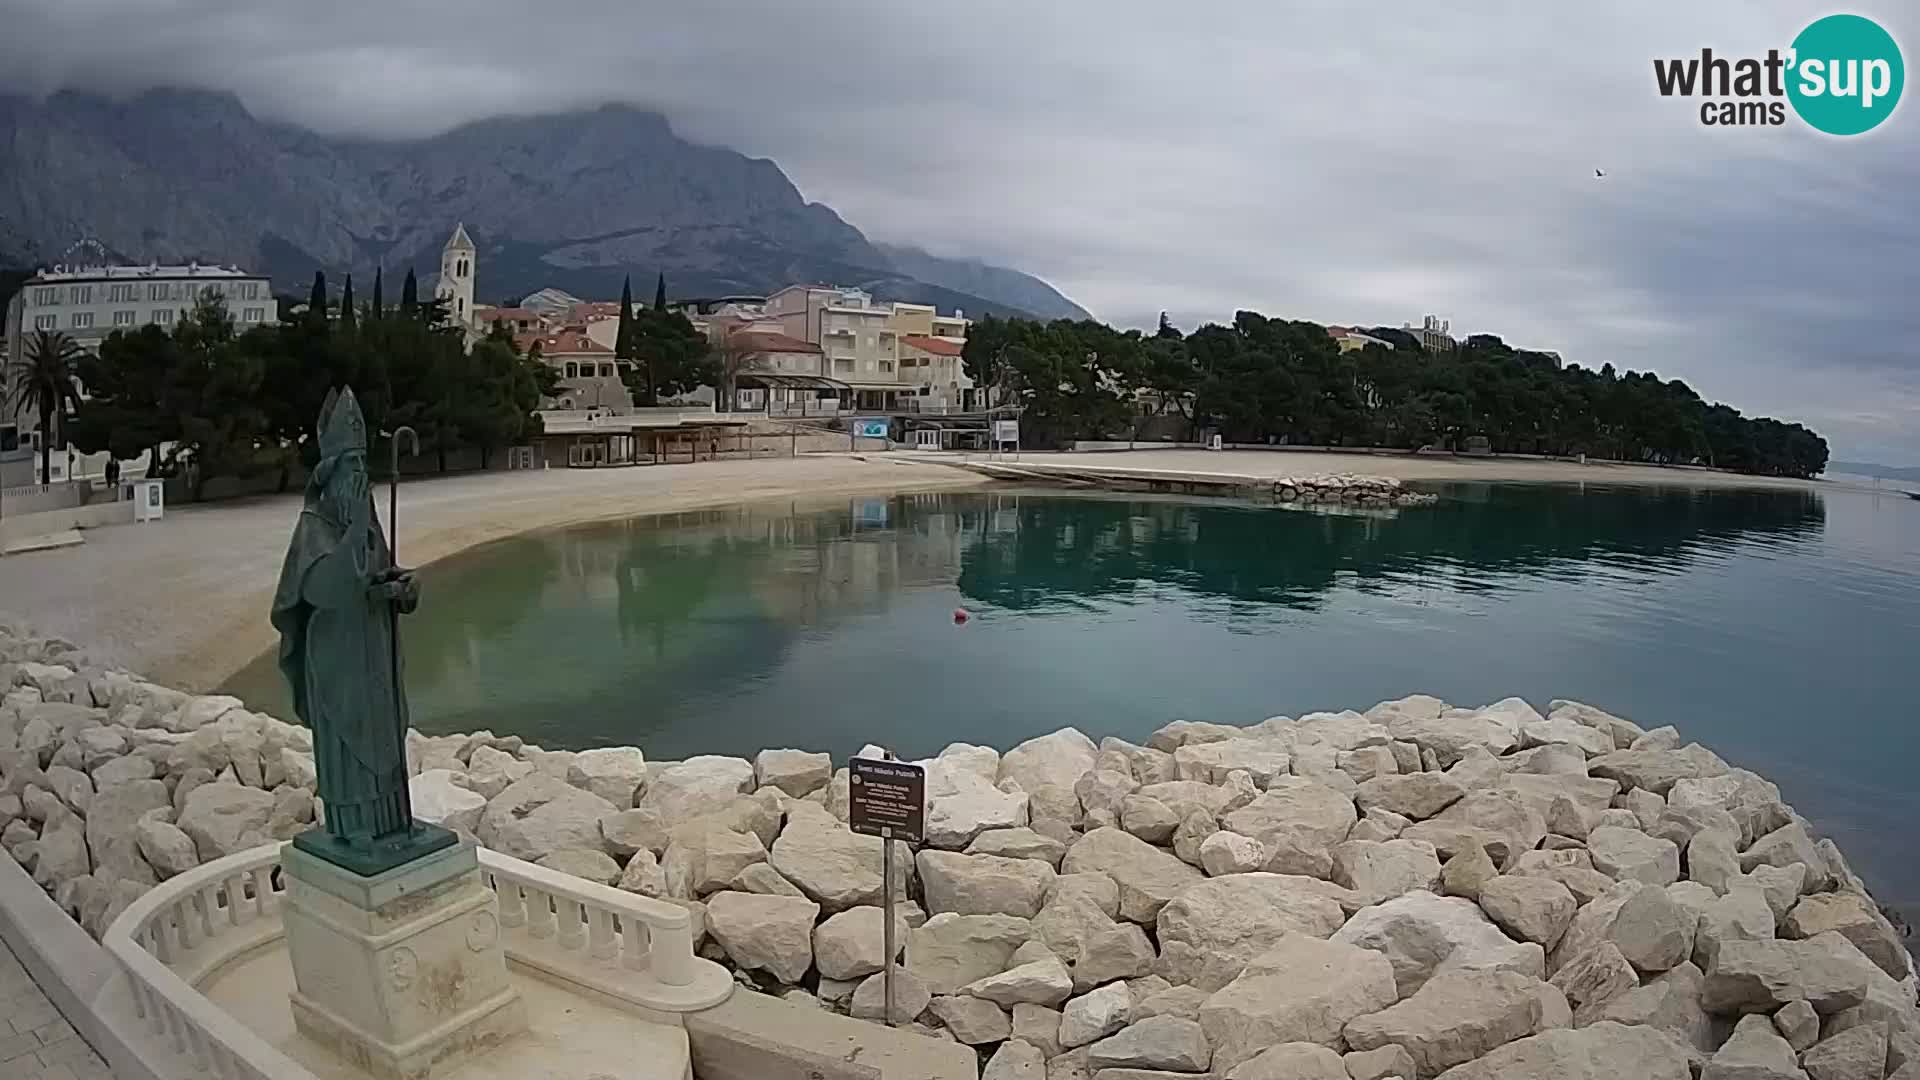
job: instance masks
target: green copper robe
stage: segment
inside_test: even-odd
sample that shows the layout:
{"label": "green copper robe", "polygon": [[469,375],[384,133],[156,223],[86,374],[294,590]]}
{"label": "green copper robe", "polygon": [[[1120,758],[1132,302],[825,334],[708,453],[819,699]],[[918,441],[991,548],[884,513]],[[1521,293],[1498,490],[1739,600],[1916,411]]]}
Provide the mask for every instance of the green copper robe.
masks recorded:
{"label": "green copper robe", "polygon": [[347,551],[345,523],[330,516],[325,500],[310,492],[287,553],[272,608],[271,622],[282,635],[278,661],[291,687],[295,712],[313,732],[319,795],[325,802],[326,830],[333,837],[363,841],[407,830],[410,820],[404,737],[409,724],[404,694],[396,692],[395,676],[400,670],[393,627],[400,603],[387,597],[377,583],[393,564],[377,515],[372,510],[363,551]]}

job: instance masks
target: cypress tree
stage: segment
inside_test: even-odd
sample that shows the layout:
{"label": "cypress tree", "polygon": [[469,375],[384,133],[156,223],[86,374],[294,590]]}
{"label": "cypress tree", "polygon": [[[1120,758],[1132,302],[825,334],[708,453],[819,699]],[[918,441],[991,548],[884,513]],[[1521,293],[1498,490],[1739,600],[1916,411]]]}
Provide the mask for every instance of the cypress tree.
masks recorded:
{"label": "cypress tree", "polygon": [[629,274],[624,280],[620,303],[619,320],[614,351],[617,358],[629,360],[633,359],[633,329],[631,283]]}
{"label": "cypress tree", "polygon": [[653,305],[655,311],[664,311],[666,307],[666,287],[664,281],[664,274],[660,273],[657,277],[656,290]]}
{"label": "cypress tree", "polygon": [[308,318],[320,325],[326,325],[328,307],[326,282],[324,272],[316,269],[308,303]]}
{"label": "cypress tree", "polygon": [[344,331],[351,331],[355,328],[356,318],[351,272],[344,279],[340,309],[339,326]]}
{"label": "cypress tree", "polygon": [[403,316],[410,318],[416,314],[418,303],[418,289],[416,277],[413,269],[409,268],[404,280],[400,304],[400,310]]}
{"label": "cypress tree", "polygon": [[382,318],[384,314],[383,303],[383,268],[378,266],[371,296],[370,313],[371,319],[376,321]]}

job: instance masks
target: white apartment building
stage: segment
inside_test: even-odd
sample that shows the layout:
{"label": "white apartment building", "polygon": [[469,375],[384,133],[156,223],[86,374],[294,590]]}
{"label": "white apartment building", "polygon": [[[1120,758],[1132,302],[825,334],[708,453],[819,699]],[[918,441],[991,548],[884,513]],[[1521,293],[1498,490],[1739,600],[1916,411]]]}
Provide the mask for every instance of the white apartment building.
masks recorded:
{"label": "white apartment building", "polygon": [[1403,324],[1403,329],[1417,338],[1425,350],[1432,352],[1443,352],[1455,350],[1457,343],[1450,335],[1450,321],[1442,320],[1436,315],[1429,314],[1424,316],[1422,324],[1418,327],[1408,324]]}
{"label": "white apartment building", "polygon": [[171,325],[202,296],[221,296],[240,329],[277,322],[270,280],[232,266],[174,265],[153,264],[145,266],[54,267],[29,277],[9,304],[6,321],[7,352],[19,357],[23,339],[37,330],[61,331],[89,350],[115,330],[131,330],[147,324]]}
{"label": "white apartment building", "polygon": [[[115,330],[131,331],[150,324],[169,328],[203,296],[221,296],[240,330],[277,322],[277,309],[269,278],[230,266],[153,264],[141,266],[59,265],[38,272],[24,282],[7,306],[3,330],[6,357],[23,358],[26,341],[37,331],[58,331],[91,352]],[[17,416],[0,416],[0,485],[26,482],[21,463],[39,444],[38,415],[30,410]]]}

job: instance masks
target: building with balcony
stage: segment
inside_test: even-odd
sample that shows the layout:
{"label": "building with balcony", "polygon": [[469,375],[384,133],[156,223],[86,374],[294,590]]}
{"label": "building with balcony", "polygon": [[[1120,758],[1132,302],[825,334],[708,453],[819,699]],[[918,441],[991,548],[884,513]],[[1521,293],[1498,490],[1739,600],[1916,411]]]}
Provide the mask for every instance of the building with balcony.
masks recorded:
{"label": "building with balcony", "polygon": [[621,367],[629,362],[617,360],[611,347],[596,340],[581,325],[572,325],[545,331],[516,335],[516,345],[523,354],[530,355],[537,348],[543,361],[559,373],[560,385],[556,396],[541,403],[545,410],[595,410],[621,416],[633,410],[633,399],[621,376]]}
{"label": "building with balcony", "polygon": [[[782,334],[820,347],[820,376],[847,385],[842,407],[860,411],[913,412],[921,398],[928,396],[934,366],[945,352],[909,349],[901,343],[908,337],[963,346],[968,323],[961,312],[942,317],[932,305],[876,302],[867,291],[822,285],[794,285],[767,297],[764,318],[778,323]],[[912,373],[904,361],[913,359]],[[924,360],[928,370],[919,371]]]}
{"label": "building with balcony", "polygon": [[1403,325],[1403,330],[1412,335],[1419,341],[1423,349],[1430,352],[1449,352],[1457,348],[1458,343],[1450,334],[1450,322],[1430,314],[1423,317],[1422,325],[1416,327],[1409,323]]}

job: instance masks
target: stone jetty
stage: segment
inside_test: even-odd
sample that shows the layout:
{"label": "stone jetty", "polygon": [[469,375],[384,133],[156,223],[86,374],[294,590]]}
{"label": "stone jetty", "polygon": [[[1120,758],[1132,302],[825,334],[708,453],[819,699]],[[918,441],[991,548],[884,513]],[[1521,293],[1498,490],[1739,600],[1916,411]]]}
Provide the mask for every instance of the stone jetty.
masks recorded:
{"label": "stone jetty", "polygon": [[969,460],[957,466],[1001,480],[1071,488],[1209,495],[1257,499],[1294,504],[1324,504],[1382,508],[1427,505],[1437,501],[1438,495],[1406,489],[1401,480],[1392,477],[1345,473],[1277,477],[1191,471],[1153,470],[1095,464],[1062,464],[1054,462],[990,462]]}
{"label": "stone jetty", "polygon": [[[1783,802],[1777,787],[1665,726],[1650,730],[1585,703],[1507,699],[1471,709],[1416,695],[1367,709],[1272,718],[1248,727],[1178,720],[1139,744],[1065,728],[1006,750],[955,743],[927,762],[930,844],[896,859],[902,965],[894,990],[896,1014],[915,1031],[975,1047],[989,1080],[1618,1080],[1920,1080],[1920,1020],[1912,955],[1837,849]],[[754,990],[864,1019],[884,1014],[881,842],[847,830],[847,772],[824,754],[792,749],[651,763],[634,747],[550,752],[510,735],[408,736],[415,812],[512,856],[689,907],[702,950]],[[81,648],[0,623],[0,842],[71,916],[96,936],[145,888],[207,860],[295,835],[319,815],[308,733],[224,697],[189,695],[90,663]]]}

